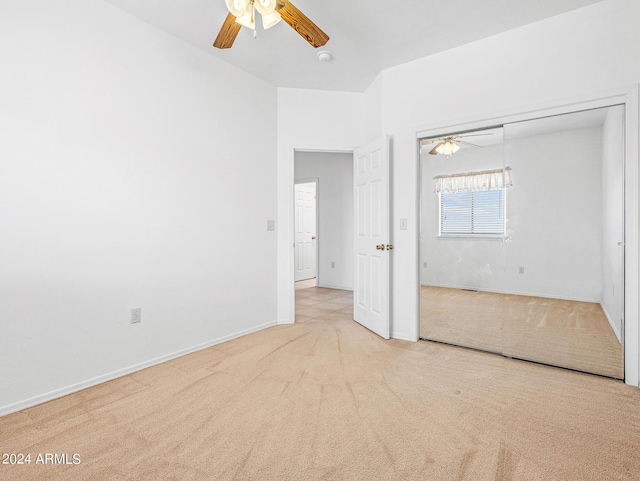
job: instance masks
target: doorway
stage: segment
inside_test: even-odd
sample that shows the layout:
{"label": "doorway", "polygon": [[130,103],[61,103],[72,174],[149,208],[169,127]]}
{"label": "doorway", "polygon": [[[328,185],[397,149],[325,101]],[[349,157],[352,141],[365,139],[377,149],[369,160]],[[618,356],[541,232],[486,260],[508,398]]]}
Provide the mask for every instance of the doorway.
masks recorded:
{"label": "doorway", "polygon": [[[348,317],[352,320],[353,258],[353,152],[309,151],[295,150],[294,155],[294,283],[296,323],[318,318]],[[315,273],[307,268],[311,249],[314,253]],[[315,197],[315,209],[309,207],[311,197]],[[305,242],[310,249],[305,250]],[[315,214],[308,214],[311,209]],[[306,221],[306,227],[301,227]]]}
{"label": "doorway", "polygon": [[[342,152],[318,152],[296,151],[294,159],[294,184],[296,191],[299,185],[313,182],[316,186],[317,215],[316,219],[317,229],[314,240],[317,247],[317,259],[316,284],[320,287],[349,290],[353,290],[353,154]],[[296,238],[296,263],[299,256]],[[299,214],[296,209],[294,223],[295,225]],[[309,234],[309,240],[315,235]]]}

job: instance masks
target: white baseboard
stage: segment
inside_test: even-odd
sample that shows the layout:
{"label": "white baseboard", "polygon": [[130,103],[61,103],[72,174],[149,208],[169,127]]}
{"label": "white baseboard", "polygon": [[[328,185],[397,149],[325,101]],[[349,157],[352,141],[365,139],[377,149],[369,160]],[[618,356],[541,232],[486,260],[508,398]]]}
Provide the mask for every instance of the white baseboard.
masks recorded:
{"label": "white baseboard", "polygon": [[335,289],[340,290],[345,290],[350,291],[354,290],[350,287],[341,286],[337,286],[328,284],[322,284],[318,283],[317,286],[318,287]]}
{"label": "white baseboard", "polygon": [[474,290],[482,292],[486,292],[510,295],[517,295],[533,297],[537,297],[553,299],[573,301],[581,302],[600,303],[600,299],[585,298],[562,296],[553,295],[545,293],[538,293],[502,290],[492,290],[469,286],[427,284],[421,283],[421,286],[430,287],[436,287],[466,290]]}
{"label": "white baseboard", "polygon": [[412,338],[408,335],[404,333],[392,332],[390,332],[390,338],[400,340],[412,342],[417,342],[416,339]]}
{"label": "white baseboard", "polygon": [[290,325],[295,323],[293,320],[289,319],[281,319],[283,320],[279,320],[275,323],[278,325]]}
{"label": "white baseboard", "polygon": [[253,333],[278,324],[275,320],[241,331],[231,334],[162,356],[131,366],[99,376],[68,386],[36,396],[8,405],[0,407],[0,417],[9,414],[76,392],[132,373],[206,348]]}
{"label": "white baseboard", "polygon": [[618,327],[614,321],[612,319],[604,305],[601,302],[601,307],[606,317],[616,336],[620,344],[621,343],[622,345],[622,337]]}
{"label": "white baseboard", "polygon": [[604,305],[598,300],[584,299],[576,298],[558,297],[541,294],[524,293],[507,291],[489,291],[485,289],[481,289],[472,287],[467,287],[443,285],[421,284],[421,286],[430,287],[438,287],[456,289],[464,289],[475,290],[483,292],[493,292],[503,294],[519,295],[537,297],[542,297],[549,298],[572,301],[598,303],[601,307],[619,342],[622,343],[622,337],[619,329],[607,311]]}

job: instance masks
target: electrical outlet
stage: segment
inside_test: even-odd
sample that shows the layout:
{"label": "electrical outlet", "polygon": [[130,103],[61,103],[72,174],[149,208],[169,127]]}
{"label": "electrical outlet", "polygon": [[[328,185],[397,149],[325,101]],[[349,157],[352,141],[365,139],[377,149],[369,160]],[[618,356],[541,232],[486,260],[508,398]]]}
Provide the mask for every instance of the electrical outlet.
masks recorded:
{"label": "electrical outlet", "polygon": [[522,267],[519,267],[519,274],[524,274],[524,269],[526,268]]}
{"label": "electrical outlet", "polygon": [[135,309],[131,309],[130,323],[132,324],[141,322],[141,308],[133,308]]}
{"label": "electrical outlet", "polygon": [[423,268],[425,268],[426,270],[427,266],[427,262],[425,262],[427,261],[423,262]]}
{"label": "electrical outlet", "polygon": [[335,268],[335,261],[332,261],[331,264],[331,268]]}

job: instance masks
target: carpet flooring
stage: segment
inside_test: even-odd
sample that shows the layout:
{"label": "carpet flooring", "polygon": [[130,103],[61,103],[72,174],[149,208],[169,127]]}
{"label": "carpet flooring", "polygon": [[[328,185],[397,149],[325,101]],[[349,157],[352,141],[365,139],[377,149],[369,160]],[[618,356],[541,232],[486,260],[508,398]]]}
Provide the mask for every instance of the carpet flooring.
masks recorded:
{"label": "carpet flooring", "polygon": [[[336,299],[348,300],[348,292],[317,289],[296,293],[315,309],[292,325],[275,326],[135,373],[35,407],[0,418],[0,453],[32,453],[31,465],[0,465],[1,481],[181,480],[500,480],[637,480],[640,472],[640,390],[614,380],[429,342],[385,341],[354,322]],[[78,454],[81,464],[34,464],[36,454]]]}
{"label": "carpet flooring", "polygon": [[420,337],[499,353],[509,356],[621,379],[624,377],[624,347],[618,340],[599,303],[573,301],[530,296],[501,294],[497,293],[427,286],[421,286],[420,303]]}

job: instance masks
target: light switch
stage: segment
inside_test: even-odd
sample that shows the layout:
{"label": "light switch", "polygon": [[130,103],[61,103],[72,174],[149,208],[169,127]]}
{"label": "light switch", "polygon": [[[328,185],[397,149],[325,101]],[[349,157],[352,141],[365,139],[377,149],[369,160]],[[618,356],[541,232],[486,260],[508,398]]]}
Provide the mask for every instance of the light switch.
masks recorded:
{"label": "light switch", "polygon": [[406,218],[401,218],[400,221],[400,230],[407,230],[408,223],[408,219]]}
{"label": "light switch", "polygon": [[267,231],[275,231],[275,220],[267,220]]}

